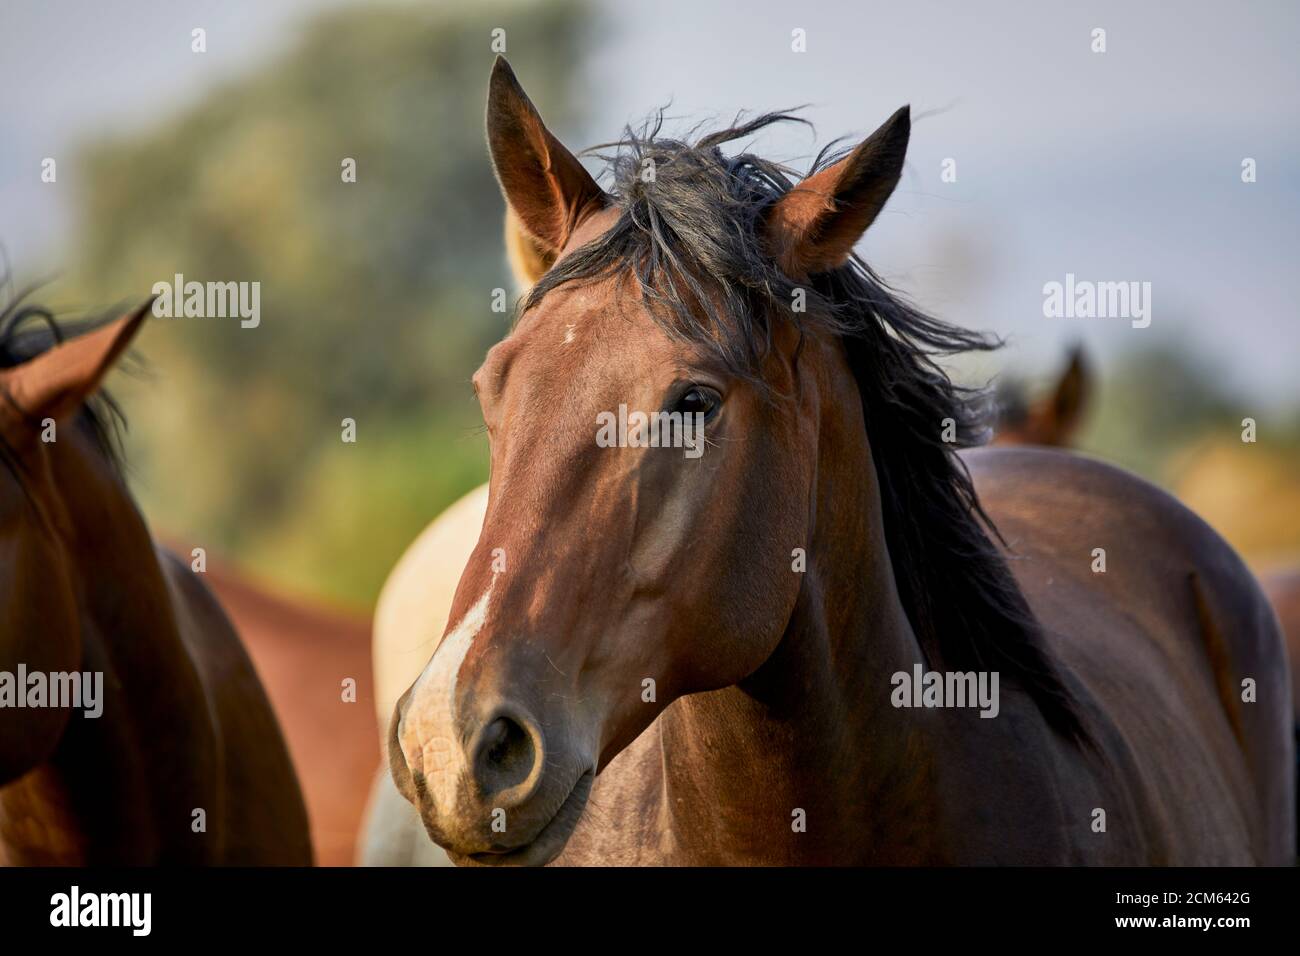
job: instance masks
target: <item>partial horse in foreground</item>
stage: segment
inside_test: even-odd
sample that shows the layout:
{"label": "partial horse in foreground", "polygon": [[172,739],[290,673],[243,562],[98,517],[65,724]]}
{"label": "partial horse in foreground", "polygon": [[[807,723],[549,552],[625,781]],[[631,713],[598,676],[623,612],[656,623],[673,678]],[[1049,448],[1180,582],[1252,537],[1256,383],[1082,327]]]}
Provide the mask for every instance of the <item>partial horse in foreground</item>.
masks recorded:
{"label": "partial horse in foreground", "polygon": [[[14,304],[5,314],[0,346],[0,431],[5,469],[0,476],[0,559],[6,591],[0,641],[0,863],[15,865],[157,864],[311,864],[311,849],[302,797],[274,716],[251,663],[219,605],[189,567],[156,545],[119,472],[111,433],[113,406],[95,391],[148,313],[149,302],[133,313],[68,341],[46,311]],[[24,332],[16,328],[24,317],[42,317],[50,329]]]}

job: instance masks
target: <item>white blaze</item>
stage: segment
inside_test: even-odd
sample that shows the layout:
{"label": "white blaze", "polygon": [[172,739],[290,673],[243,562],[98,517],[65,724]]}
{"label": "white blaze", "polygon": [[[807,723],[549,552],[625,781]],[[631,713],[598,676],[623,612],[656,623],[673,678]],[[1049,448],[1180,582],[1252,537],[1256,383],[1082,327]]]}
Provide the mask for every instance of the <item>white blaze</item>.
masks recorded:
{"label": "white blaze", "polygon": [[493,582],[444,639],[414,684],[406,712],[400,743],[409,766],[422,772],[436,804],[446,810],[453,806],[461,776],[466,772],[466,756],[459,742],[455,704],[456,685],[459,671],[474,639],[485,624],[495,577]]}

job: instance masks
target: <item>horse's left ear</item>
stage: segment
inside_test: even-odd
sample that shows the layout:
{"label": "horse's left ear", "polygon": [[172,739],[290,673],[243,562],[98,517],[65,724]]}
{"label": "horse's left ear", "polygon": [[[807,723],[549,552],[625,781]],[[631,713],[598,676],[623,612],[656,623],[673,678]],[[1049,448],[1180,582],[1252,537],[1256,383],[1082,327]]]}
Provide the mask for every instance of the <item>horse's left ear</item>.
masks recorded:
{"label": "horse's left ear", "polygon": [[29,419],[62,419],[76,410],[99,386],[106,373],[125,350],[148,314],[154,301],[152,297],[134,311],[91,332],[51,348],[25,363],[4,371],[0,377],[11,401]]}
{"label": "horse's left ear", "polygon": [[910,134],[910,107],[904,105],[845,158],[803,181],[774,204],[766,219],[766,234],[771,252],[789,277],[805,277],[833,269],[845,263],[858,240],[879,214],[900,179]]}

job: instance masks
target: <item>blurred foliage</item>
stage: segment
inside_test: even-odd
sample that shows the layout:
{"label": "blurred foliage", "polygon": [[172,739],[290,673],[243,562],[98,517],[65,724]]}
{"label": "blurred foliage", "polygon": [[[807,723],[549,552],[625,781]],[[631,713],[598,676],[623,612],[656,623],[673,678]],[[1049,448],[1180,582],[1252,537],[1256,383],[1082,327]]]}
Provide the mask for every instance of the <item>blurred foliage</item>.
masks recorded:
{"label": "blurred foliage", "polygon": [[1171,459],[1170,466],[1175,475],[1172,486],[1182,501],[1221,533],[1257,569],[1300,561],[1300,423],[1292,423],[1288,429],[1276,433],[1266,424],[1262,437],[1253,444],[1218,435],[1208,436],[1183,449]]}
{"label": "blurred foliage", "polygon": [[[1144,348],[1127,353],[1113,368],[1100,368],[1097,399],[1080,442],[1081,449],[1127,468],[1170,490],[1218,531],[1257,569],[1277,562],[1300,559],[1300,409],[1267,413],[1222,386],[1211,359],[1184,348]],[[1248,417],[1256,421],[1255,442],[1244,442],[1242,421]]]}
{"label": "blurred foliage", "polygon": [[1166,466],[1174,453],[1207,432],[1221,431],[1239,438],[1241,419],[1247,414],[1244,402],[1219,385],[1211,361],[1188,350],[1146,347],[1130,352],[1111,368],[1095,368],[1097,393],[1094,412],[1081,439],[1081,447],[1167,487],[1171,478]]}
{"label": "blurred foliage", "polygon": [[[506,316],[490,311],[493,288],[510,288],[501,242],[503,208],[486,153],[482,122],[494,27],[504,27],[512,64],[561,134],[580,120],[572,94],[578,51],[588,44],[581,5],[566,3],[441,5],[434,9],[374,6],[340,11],[309,23],[295,49],[153,129],[90,145],[80,162],[81,244],[70,286],[82,301],[138,299],[179,272],[189,281],[261,281],[261,325],[244,330],[236,319],[155,319],[139,340],[151,371],[143,381],[118,386],[133,422],[131,448],[137,491],[153,523],[177,540],[206,546],[287,584],[362,606],[372,602],[388,569],[428,519],[486,475],[486,447],[469,380],[487,348],[504,333]],[[341,442],[341,419],[357,420],[357,444]],[[340,179],[345,156],[356,160],[357,182]]]}

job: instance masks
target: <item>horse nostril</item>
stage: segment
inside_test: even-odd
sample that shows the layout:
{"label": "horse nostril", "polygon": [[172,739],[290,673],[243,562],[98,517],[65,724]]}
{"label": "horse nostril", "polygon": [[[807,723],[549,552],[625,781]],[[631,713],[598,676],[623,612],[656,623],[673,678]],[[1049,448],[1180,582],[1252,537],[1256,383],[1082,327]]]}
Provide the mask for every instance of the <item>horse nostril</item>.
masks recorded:
{"label": "horse nostril", "polygon": [[523,783],[532,773],[536,760],[533,738],[518,721],[508,716],[500,716],[493,720],[483,731],[480,737],[475,768],[480,786],[484,794],[491,795]]}
{"label": "horse nostril", "polygon": [[484,732],[482,747],[486,750],[486,757],[492,764],[501,765],[510,760],[511,741],[522,733],[522,729],[513,721],[508,718],[503,717],[494,720]]}

